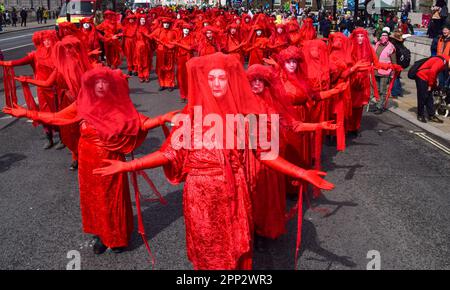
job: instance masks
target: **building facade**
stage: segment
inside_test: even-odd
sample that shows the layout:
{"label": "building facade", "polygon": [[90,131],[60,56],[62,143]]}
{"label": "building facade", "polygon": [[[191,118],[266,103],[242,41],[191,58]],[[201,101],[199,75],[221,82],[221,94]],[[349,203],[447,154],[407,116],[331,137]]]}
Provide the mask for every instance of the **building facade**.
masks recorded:
{"label": "building facade", "polygon": [[49,10],[57,10],[58,7],[61,7],[65,0],[1,0],[0,2],[4,4],[6,9],[12,9],[10,8],[14,7],[17,9],[25,8],[26,9],[33,9],[37,11],[38,7],[43,7]]}

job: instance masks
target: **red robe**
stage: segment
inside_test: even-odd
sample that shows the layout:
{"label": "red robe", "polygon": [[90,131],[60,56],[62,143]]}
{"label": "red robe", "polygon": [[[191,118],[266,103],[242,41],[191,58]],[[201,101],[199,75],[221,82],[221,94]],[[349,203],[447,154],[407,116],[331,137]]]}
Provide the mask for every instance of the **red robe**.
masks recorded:
{"label": "red robe", "polygon": [[250,66],[254,64],[264,64],[263,59],[265,56],[264,52],[265,54],[266,47],[268,43],[268,38],[264,37],[256,37],[254,43],[249,44],[254,48],[250,51],[250,54],[248,66]]}
{"label": "red robe", "polygon": [[[188,88],[187,71],[186,64],[189,59],[193,56],[193,52],[185,49],[178,46],[176,55],[177,59],[177,81],[181,99],[187,99]],[[195,44],[194,35],[190,34],[186,37],[180,36],[182,37],[177,41],[182,45],[186,47],[194,48]]]}
{"label": "red robe", "polygon": [[[156,62],[156,73],[158,77],[160,87],[175,87],[175,74],[174,69],[175,57],[175,50],[171,48],[168,48],[164,45],[160,43],[157,43],[156,54],[157,59]],[[173,30],[163,28],[159,28],[151,34],[165,44],[169,44],[171,42],[176,40],[176,34]]]}
{"label": "red robe", "polygon": [[149,79],[151,67],[150,48],[150,39],[149,41],[150,34],[146,26],[139,25],[137,31],[135,41],[134,62],[136,66],[138,74],[139,79],[145,79],[143,80]]}
{"label": "red robe", "polygon": [[122,26],[118,23],[106,20],[96,27],[96,28],[104,33],[104,42],[105,52],[107,63],[110,67],[117,68],[121,64],[122,60],[122,53],[121,44],[119,39],[113,39],[112,37],[117,34],[122,30]]}
{"label": "red robe", "polygon": [[[95,175],[91,172],[101,165],[103,159],[108,159],[125,161],[125,154],[130,152],[145,139],[146,131],[141,131],[137,137],[129,137],[125,136],[118,138],[116,142],[106,143],[100,140],[95,129],[86,122],[82,120],[78,125],[80,129],[81,135],[78,147],[79,157],[78,175],[79,179],[80,201],[83,229],[85,233],[97,235],[106,246],[110,248],[127,246],[133,230],[133,215],[127,173],[122,173],[106,176]],[[45,122],[58,125],[72,119],[76,119],[77,115],[76,102],[55,115],[39,115],[39,118]],[[147,119],[143,115],[142,120]]]}
{"label": "red robe", "polygon": [[137,24],[136,22],[132,24],[128,23],[124,26],[123,37],[123,51],[125,56],[127,60],[127,63],[128,71],[137,71],[136,54],[136,38],[137,28]]}

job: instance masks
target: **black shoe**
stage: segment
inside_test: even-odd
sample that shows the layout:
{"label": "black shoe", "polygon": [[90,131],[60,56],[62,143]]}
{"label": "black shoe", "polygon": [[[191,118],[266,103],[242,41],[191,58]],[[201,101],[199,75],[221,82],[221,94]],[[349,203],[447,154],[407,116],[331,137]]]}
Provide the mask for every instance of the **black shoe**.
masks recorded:
{"label": "black shoe", "polygon": [[160,86],[159,91],[162,91],[166,89],[165,87],[161,87]]}
{"label": "black shoe", "polygon": [[99,237],[95,237],[95,245],[94,243],[93,248],[94,254],[99,255],[104,253],[107,249],[107,247],[102,243],[100,238]]}
{"label": "black shoe", "polygon": [[433,117],[429,117],[428,120],[428,121],[438,123],[443,123],[443,120],[442,120],[435,116],[431,116]]}
{"label": "black shoe", "polygon": [[268,249],[267,244],[266,238],[263,237],[255,234],[254,243],[255,250],[259,252],[267,252]]}
{"label": "black shoe", "polygon": [[74,161],[73,160],[69,169],[72,171],[76,170],[78,167],[78,162],[79,161],[75,160]]}
{"label": "black shoe", "polygon": [[128,75],[131,76],[133,75],[133,72],[132,71],[128,71]]}
{"label": "black shoe", "polygon": [[428,123],[427,122],[424,116],[418,116],[417,118],[420,122],[424,123]]}
{"label": "black shoe", "polygon": [[46,150],[52,148],[54,144],[53,139],[53,134],[51,133],[46,133],[46,142],[43,148]]}
{"label": "black shoe", "polygon": [[138,76],[138,72],[134,72],[133,74],[134,76]]}
{"label": "black shoe", "polygon": [[377,109],[374,113],[374,114],[379,115],[383,113],[383,109]]}
{"label": "black shoe", "polygon": [[168,90],[170,92],[171,92],[175,89],[173,87],[169,87]]}
{"label": "black shoe", "polygon": [[118,247],[114,248],[111,248],[112,252],[117,253],[115,254],[122,253],[124,251],[125,251],[126,248],[124,247]]}

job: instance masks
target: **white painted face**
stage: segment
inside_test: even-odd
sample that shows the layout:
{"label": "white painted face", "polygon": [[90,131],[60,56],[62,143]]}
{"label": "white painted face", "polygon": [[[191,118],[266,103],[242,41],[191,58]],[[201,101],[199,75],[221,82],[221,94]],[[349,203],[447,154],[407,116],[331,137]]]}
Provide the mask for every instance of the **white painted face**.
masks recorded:
{"label": "white painted face", "polygon": [[262,30],[256,30],[256,34],[257,36],[261,36],[262,34]]}
{"label": "white painted face", "polygon": [[90,28],[90,24],[88,23],[83,23],[83,28],[85,29],[89,29]]}
{"label": "white painted face", "polygon": [[140,25],[145,25],[146,21],[145,18],[140,18],[139,21]]}
{"label": "white painted face", "polygon": [[109,83],[107,80],[101,78],[95,81],[94,89],[94,92],[97,97],[101,98],[105,97],[107,92],[108,92],[110,84]]}
{"label": "white painted face", "polygon": [[236,34],[236,29],[235,28],[231,28],[230,31],[230,32],[232,35]]}
{"label": "white painted face", "polygon": [[183,33],[184,35],[188,35],[190,31],[189,29],[185,28],[183,28]]}
{"label": "white painted face", "polygon": [[43,40],[43,44],[45,48],[50,48],[52,44],[52,41],[49,39],[47,38]]}
{"label": "white painted face", "polygon": [[168,29],[170,25],[169,23],[163,23],[163,28]]}
{"label": "white painted face", "polygon": [[177,14],[177,19],[181,19],[181,15],[179,14]]}
{"label": "white painted face", "polygon": [[280,27],[278,28],[277,29],[278,34],[282,34],[283,32],[283,28]]}
{"label": "white painted face", "polygon": [[228,87],[228,80],[226,72],[222,69],[214,69],[209,72],[208,77],[208,82],[213,96],[217,98],[221,98],[222,97],[226,94]]}

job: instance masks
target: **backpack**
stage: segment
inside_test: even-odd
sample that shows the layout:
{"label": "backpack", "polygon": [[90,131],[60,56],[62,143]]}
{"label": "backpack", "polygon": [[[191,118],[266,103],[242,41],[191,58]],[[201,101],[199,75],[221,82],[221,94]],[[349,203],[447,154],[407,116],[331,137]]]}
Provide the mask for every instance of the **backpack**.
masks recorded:
{"label": "backpack", "polygon": [[443,57],[439,56],[432,56],[430,57],[418,60],[412,65],[408,72],[408,78],[414,80],[416,79],[416,75],[420,68],[425,62],[434,57],[438,57],[444,61],[445,63],[445,59]]}
{"label": "backpack", "polygon": [[411,54],[410,50],[403,45],[398,45],[400,46],[396,46],[396,52],[397,64],[398,64],[403,68],[405,69],[406,68],[410,65],[411,58]]}

